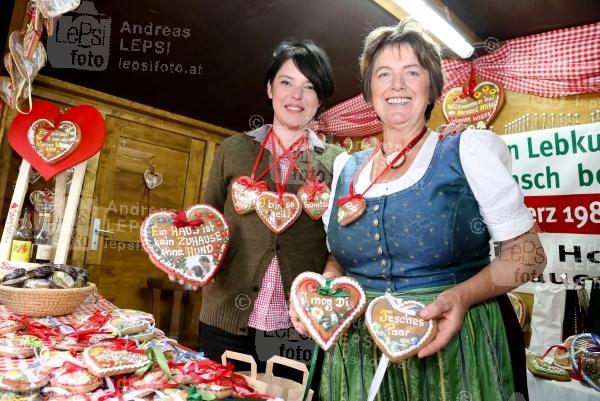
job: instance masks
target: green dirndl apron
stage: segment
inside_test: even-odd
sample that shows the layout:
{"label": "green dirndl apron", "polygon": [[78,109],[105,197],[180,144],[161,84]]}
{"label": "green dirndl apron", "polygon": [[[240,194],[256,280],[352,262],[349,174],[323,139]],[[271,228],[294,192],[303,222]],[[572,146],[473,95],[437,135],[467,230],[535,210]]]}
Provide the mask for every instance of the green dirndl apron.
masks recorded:
{"label": "green dirndl apron", "polygon": [[[376,399],[382,401],[502,401],[515,399],[513,377],[508,345],[502,316],[496,300],[489,300],[469,308],[461,329],[446,347],[430,357],[420,359],[415,356],[397,363],[390,362]],[[321,378],[320,401],[366,401],[372,379],[380,359],[381,353],[361,318],[353,324],[349,330],[325,356]],[[416,300],[426,304],[431,303],[445,288],[438,287],[392,294],[407,300]],[[368,301],[384,294],[368,292]]]}

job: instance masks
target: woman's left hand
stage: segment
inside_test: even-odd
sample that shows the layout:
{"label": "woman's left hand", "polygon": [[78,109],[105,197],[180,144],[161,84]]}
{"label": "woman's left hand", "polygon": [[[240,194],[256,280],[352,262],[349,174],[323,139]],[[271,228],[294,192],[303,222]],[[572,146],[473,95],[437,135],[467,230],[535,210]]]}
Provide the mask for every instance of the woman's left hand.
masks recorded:
{"label": "woman's left hand", "polygon": [[460,329],[467,311],[468,307],[461,298],[458,292],[450,289],[441,293],[434,302],[426,306],[424,310],[420,312],[420,317],[427,320],[437,319],[437,332],[433,340],[418,352],[418,357],[423,358],[434,354],[446,346]]}

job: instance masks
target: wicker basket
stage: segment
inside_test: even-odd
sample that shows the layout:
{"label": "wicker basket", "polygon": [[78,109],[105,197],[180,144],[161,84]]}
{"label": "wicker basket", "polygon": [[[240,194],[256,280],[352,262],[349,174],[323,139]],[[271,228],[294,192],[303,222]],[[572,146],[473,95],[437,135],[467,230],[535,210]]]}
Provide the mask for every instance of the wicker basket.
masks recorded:
{"label": "wicker basket", "polygon": [[27,315],[33,317],[58,316],[71,313],[81,305],[92,294],[97,294],[97,289],[95,283],[89,283],[86,287],[70,289],[26,289],[0,285],[0,301],[10,312],[20,315]]}

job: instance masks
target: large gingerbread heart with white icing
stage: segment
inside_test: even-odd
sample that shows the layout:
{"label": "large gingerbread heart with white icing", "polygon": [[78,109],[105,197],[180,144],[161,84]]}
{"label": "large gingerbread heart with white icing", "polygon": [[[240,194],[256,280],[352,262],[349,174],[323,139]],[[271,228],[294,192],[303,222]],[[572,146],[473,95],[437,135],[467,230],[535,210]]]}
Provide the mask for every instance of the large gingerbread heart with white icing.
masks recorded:
{"label": "large gingerbread heart with white icing", "polygon": [[328,351],[337,341],[357,318],[362,314],[366,305],[366,294],[358,282],[351,278],[346,276],[333,279],[327,279],[320,274],[309,272],[304,272],[297,276],[291,287],[291,303],[312,337],[324,351]]}
{"label": "large gingerbread heart with white icing", "polygon": [[256,198],[255,210],[258,216],[268,228],[276,234],[280,234],[293,224],[300,215],[302,210],[299,199],[295,194],[285,193],[281,196],[281,202],[277,193],[269,191],[264,191]]}
{"label": "large gingerbread heart with white icing", "polygon": [[119,336],[131,335],[143,332],[149,326],[149,322],[146,320],[134,317],[129,318],[127,317],[117,317],[110,320],[106,323],[106,328],[113,332]]}
{"label": "large gingerbread heart with white icing", "polygon": [[421,319],[417,314],[426,307],[420,302],[395,298],[391,295],[385,295],[375,299],[369,304],[365,316],[365,322],[372,337],[380,349],[390,360],[394,362],[409,358],[415,354],[432,340],[436,333],[436,327],[434,321]]}
{"label": "large gingerbread heart with white icing", "polygon": [[228,226],[222,214],[213,207],[206,205],[195,205],[185,211],[185,216],[190,225],[176,226],[177,214],[173,212],[163,211],[150,214],[143,222],[140,231],[141,242],[153,263],[168,274],[176,277],[196,286],[203,286],[211,281],[223,261],[228,245],[230,235]]}
{"label": "large gingerbread heart with white icing", "polygon": [[112,376],[129,373],[133,372],[151,362],[146,356],[144,350],[136,351],[132,351],[124,349],[118,349],[112,345],[106,344],[93,346],[86,348],[83,353],[83,359],[86,366],[95,376],[102,377]]}
{"label": "large gingerbread heart with white icing", "polygon": [[494,82],[486,81],[478,84],[474,89],[473,96],[463,96],[463,87],[455,87],[449,90],[445,96],[442,103],[442,110],[448,122],[453,123],[476,124],[481,121],[485,123],[492,121],[500,109],[504,101],[504,96],[502,88]]}

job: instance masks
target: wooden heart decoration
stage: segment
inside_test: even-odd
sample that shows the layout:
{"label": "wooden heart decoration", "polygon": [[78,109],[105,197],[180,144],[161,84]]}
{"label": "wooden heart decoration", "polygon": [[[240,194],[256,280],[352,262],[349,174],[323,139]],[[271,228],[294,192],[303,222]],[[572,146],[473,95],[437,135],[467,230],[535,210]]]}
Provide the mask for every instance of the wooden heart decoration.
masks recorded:
{"label": "wooden heart decoration", "polygon": [[473,97],[468,96],[461,97],[464,88],[460,87],[452,88],[444,97],[442,106],[445,117],[451,123],[455,123],[476,124],[481,121],[487,124],[496,116],[504,102],[504,94],[502,89],[497,83],[486,81],[479,84],[475,87]]}
{"label": "wooden heart decoration", "polygon": [[234,209],[237,214],[246,214],[253,211],[255,208],[256,201],[258,196],[264,189],[252,184],[255,184],[254,180],[247,176],[243,176],[235,179],[231,186],[231,196]]}
{"label": "wooden heart decoration", "polygon": [[161,184],[163,179],[161,174],[153,171],[151,170],[146,170],[144,173],[144,181],[147,187],[151,190],[157,187]]}
{"label": "wooden heart decoration", "polygon": [[133,372],[151,362],[146,356],[144,351],[140,349],[140,352],[123,349],[117,349],[109,344],[104,345],[97,345],[86,348],[83,353],[83,360],[86,366],[95,376],[102,377],[112,376],[129,373]]}
{"label": "wooden heart decoration", "polygon": [[39,212],[41,211],[52,212],[54,204],[54,192],[50,190],[35,190],[30,193],[29,198],[31,203],[35,210]]}
{"label": "wooden heart decoration", "polygon": [[284,231],[296,221],[302,211],[298,197],[294,194],[286,193],[282,194],[282,201],[280,204],[278,194],[270,191],[264,191],[258,195],[255,207],[256,212],[259,217],[268,228],[276,234],[279,234]]}
{"label": "wooden heart decoration", "polygon": [[48,164],[53,164],[63,159],[69,154],[73,152],[80,143],[81,136],[79,127],[74,123],[68,120],[62,121],[55,126],[52,122],[45,119],[41,119],[34,122],[28,130],[28,140],[30,144],[41,158]]}
{"label": "wooden heart decoration", "polygon": [[315,221],[321,218],[329,206],[330,190],[326,185],[320,185],[316,186],[309,184],[300,187],[297,194],[300,201],[305,212]]}
{"label": "wooden heart decoration", "polygon": [[[8,139],[11,146],[18,154],[29,162],[35,170],[39,172],[46,181],[58,174],[90,158],[102,148],[106,132],[104,119],[97,109],[88,105],[83,105],[74,107],[61,114],[57,106],[49,102],[40,100],[33,103],[32,110],[29,114],[20,114],[15,117],[8,131]],[[43,118],[58,127],[62,121],[70,121],[79,127],[81,135],[80,143],[72,152],[62,159],[52,164],[47,163],[35,150],[29,142],[28,133],[33,124]]]}
{"label": "wooden heart decoration", "polygon": [[350,277],[345,276],[330,280],[317,273],[305,272],[297,276],[291,287],[291,302],[312,337],[324,351],[328,351],[344,333],[349,327],[364,311],[366,304],[366,294],[358,282]]}
{"label": "wooden heart decoration", "polygon": [[425,304],[415,301],[404,301],[391,295],[384,295],[375,299],[369,304],[365,316],[365,322],[372,337],[380,349],[391,361],[396,362],[410,357],[418,353],[418,351],[432,340],[436,333],[436,327],[434,321],[428,321],[418,317],[418,313],[425,308]]}
{"label": "wooden heart decoration", "polygon": [[176,277],[196,286],[203,286],[210,282],[222,263],[227,249],[230,235],[228,225],[220,212],[209,205],[195,205],[186,210],[183,214],[190,224],[178,228],[176,224],[180,219],[176,213],[166,211],[150,214],[143,222],[140,231],[142,245],[153,263],[168,274]]}
{"label": "wooden heart decoration", "polygon": [[342,226],[346,226],[350,224],[359,218],[364,212],[366,208],[366,200],[362,197],[358,197],[347,201],[343,205],[339,206],[337,215],[338,223]]}

